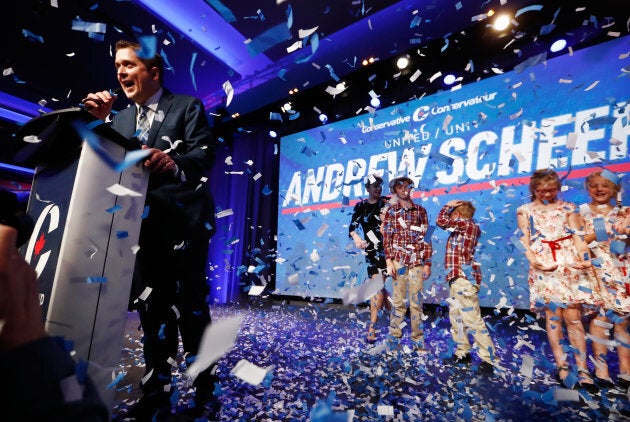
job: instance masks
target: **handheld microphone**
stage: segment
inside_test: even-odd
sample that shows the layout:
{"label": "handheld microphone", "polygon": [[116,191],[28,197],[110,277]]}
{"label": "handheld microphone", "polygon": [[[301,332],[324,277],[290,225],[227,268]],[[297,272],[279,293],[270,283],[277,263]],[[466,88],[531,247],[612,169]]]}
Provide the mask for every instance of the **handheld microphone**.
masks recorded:
{"label": "handheld microphone", "polygon": [[[86,104],[86,102],[91,101],[92,101],[100,105],[104,103],[99,99],[95,99],[87,98],[87,97],[81,100],[81,105],[87,110],[89,110],[94,107],[91,106]],[[114,96],[118,96],[122,92],[122,88],[120,86],[109,90],[110,94]]]}

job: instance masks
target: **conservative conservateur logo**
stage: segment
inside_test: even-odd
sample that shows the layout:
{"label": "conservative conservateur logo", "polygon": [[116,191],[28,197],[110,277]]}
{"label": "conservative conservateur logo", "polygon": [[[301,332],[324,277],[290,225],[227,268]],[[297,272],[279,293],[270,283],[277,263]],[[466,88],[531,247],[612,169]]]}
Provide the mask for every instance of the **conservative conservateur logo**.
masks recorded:
{"label": "conservative conservateur logo", "polygon": [[32,234],[27,247],[25,259],[30,263],[33,263],[38,277],[41,275],[51,255],[51,251],[46,244],[48,235],[55,231],[59,227],[60,213],[59,207],[54,204],[48,204],[40,214],[37,220]]}

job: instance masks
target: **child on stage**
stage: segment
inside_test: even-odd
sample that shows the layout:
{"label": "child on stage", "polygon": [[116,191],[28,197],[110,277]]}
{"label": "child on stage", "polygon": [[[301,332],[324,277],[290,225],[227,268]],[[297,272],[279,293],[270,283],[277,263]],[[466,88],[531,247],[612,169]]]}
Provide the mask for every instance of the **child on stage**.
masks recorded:
{"label": "child on stage", "polygon": [[[389,198],[381,195],[383,179],[375,175],[370,175],[367,179],[365,186],[369,195],[367,199],[360,201],[355,205],[349,229],[349,235],[354,241],[356,247],[365,251],[365,258],[368,265],[367,269],[368,275],[373,281],[382,281],[385,285],[386,273],[386,263],[383,248],[381,229],[381,214],[388,204]],[[388,299],[389,293],[384,287],[370,299],[370,323],[366,341],[371,344],[377,340],[376,324],[378,320],[379,311],[384,308],[391,309]],[[363,238],[357,233],[360,226],[363,232]]]}
{"label": "child on stage", "polygon": [[430,277],[432,249],[430,236],[427,236],[428,224],[428,218],[425,208],[413,202],[411,195],[414,185],[411,179],[403,176],[391,180],[389,186],[393,195],[390,201],[390,206],[383,216],[382,234],[388,274],[393,277],[393,302],[394,308],[391,315],[389,333],[391,338],[389,340],[392,345],[396,344],[402,336],[402,329],[406,312],[405,297],[409,294],[409,301],[411,325],[411,338],[417,353],[426,353],[423,328],[423,312],[421,298],[424,281]]}
{"label": "child on stage", "polygon": [[481,316],[478,293],[481,282],[480,265],[474,261],[474,254],[480,234],[480,229],[478,225],[473,219],[475,209],[470,201],[452,200],[442,207],[435,223],[441,228],[451,233],[446,243],[445,266],[447,273],[446,278],[450,286],[450,297],[449,316],[451,324],[451,334],[456,345],[456,349],[452,359],[453,363],[466,364],[471,361],[470,351],[471,347],[468,337],[469,332],[473,336],[477,354],[482,361],[478,368],[481,373],[492,374],[496,358],[494,346],[486,325]]}
{"label": "child on stage", "polygon": [[522,233],[521,241],[524,247],[526,257],[530,264],[529,273],[530,307],[533,312],[544,313],[548,339],[556,364],[558,381],[564,383],[571,371],[568,363],[567,354],[562,344],[565,337],[564,330],[565,326],[575,361],[579,386],[590,392],[598,391],[587,368],[585,332],[582,322],[583,307],[597,305],[598,299],[595,295],[595,281],[590,270],[590,262],[586,262],[577,255],[576,246],[581,241],[577,233],[579,227],[569,221],[575,213],[576,205],[557,198],[561,188],[560,178],[553,169],[536,170],[531,176],[529,186],[532,197],[532,201],[517,208],[518,226]]}
{"label": "child on stage", "polygon": [[[592,172],[586,179],[585,186],[592,201],[580,207],[580,225],[584,231],[584,243],[579,249],[597,260],[597,265],[592,266],[599,284],[597,289],[602,299],[602,306],[598,313],[591,321],[589,330],[592,340],[592,347],[595,357],[595,381],[602,387],[610,387],[614,385],[610,377],[607,360],[608,348],[611,346],[609,328],[613,328],[619,364],[618,386],[627,390],[630,386],[630,337],[629,333],[630,309],[630,280],[628,276],[628,256],[625,251],[628,243],[630,209],[619,204],[612,205],[620,191],[619,177],[611,172],[606,170]],[[600,228],[598,234],[596,227]]]}

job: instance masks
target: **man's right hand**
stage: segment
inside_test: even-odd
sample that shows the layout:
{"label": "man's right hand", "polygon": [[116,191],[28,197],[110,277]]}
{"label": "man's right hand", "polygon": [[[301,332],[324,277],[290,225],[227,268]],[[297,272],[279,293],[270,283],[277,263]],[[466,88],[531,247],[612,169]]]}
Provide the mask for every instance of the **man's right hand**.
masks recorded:
{"label": "man's right hand", "polygon": [[97,118],[104,121],[111,112],[113,106],[113,102],[119,97],[117,95],[113,94],[108,90],[88,94],[87,97],[82,100],[82,102],[86,109],[88,111]]}

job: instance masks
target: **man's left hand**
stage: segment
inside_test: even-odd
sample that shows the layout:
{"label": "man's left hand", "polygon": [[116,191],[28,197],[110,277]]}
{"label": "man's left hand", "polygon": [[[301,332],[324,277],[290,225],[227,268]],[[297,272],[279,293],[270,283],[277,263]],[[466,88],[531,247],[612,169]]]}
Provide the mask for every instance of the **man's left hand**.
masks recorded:
{"label": "man's left hand", "polygon": [[[162,173],[171,172],[175,176],[178,170],[177,166],[175,162],[169,155],[162,151],[158,149],[154,148],[150,148],[151,151],[149,157],[145,160],[144,165],[148,168],[150,172],[155,173]],[[147,149],[147,146],[143,146],[142,149]]]}

